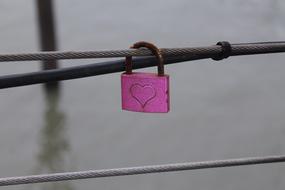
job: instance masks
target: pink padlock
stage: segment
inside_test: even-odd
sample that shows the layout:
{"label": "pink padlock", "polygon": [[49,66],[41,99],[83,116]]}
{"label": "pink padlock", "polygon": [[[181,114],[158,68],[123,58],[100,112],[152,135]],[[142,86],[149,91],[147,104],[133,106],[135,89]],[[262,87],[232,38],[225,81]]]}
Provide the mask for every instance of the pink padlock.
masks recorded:
{"label": "pink padlock", "polygon": [[122,109],[125,110],[138,112],[159,113],[165,113],[169,112],[169,103],[170,105],[169,96],[169,76],[164,74],[164,67],[163,58],[161,53],[159,49],[154,45],[150,43],[146,42],[137,42],[130,48],[139,48],[144,47],[150,49],[153,53],[158,59],[158,74],[137,72],[132,72],[132,57],[126,57],[126,72],[121,75],[121,81],[122,103]]}

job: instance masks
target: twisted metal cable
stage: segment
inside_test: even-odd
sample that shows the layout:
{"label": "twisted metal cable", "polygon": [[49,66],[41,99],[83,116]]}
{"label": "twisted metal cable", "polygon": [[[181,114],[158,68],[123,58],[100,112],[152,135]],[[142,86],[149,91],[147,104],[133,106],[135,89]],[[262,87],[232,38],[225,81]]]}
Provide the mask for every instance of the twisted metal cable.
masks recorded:
{"label": "twisted metal cable", "polygon": [[196,162],[180,163],[160,165],[145,166],[135,167],[121,168],[111,169],[95,170],[75,172],[57,173],[51,174],[35,175],[18,177],[14,177],[0,178],[0,186],[4,186],[24,184],[61,181],[82,179],[107,177],[120,176],[132,175],[153,173],[170,172],[188,170],[192,170],[212,168],[226,167],[246,165],[252,165],[270,163],[281,162],[285,162],[285,155],[278,156],[254,157],[223,160]]}
{"label": "twisted metal cable", "polygon": [[[125,70],[125,60],[119,60],[115,61],[111,61],[72,67],[50,70],[35,72],[20,74],[15,74],[3,76],[0,76],[0,89],[22,86],[42,83],[51,82],[81,78],[117,72],[121,72]],[[154,66],[157,64],[156,59],[152,56],[148,56],[151,52],[145,49],[141,49],[135,50],[131,49],[129,50],[103,51],[87,52],[46,52],[31,54],[12,54],[0,55],[0,61],[40,60],[57,59],[86,58],[128,56],[147,56],[147,57],[134,58],[133,63],[133,69],[136,69]],[[210,58],[215,58],[222,53],[222,47],[219,45],[213,45],[215,46],[187,48],[176,48],[168,49],[162,48],[161,50],[164,55],[164,64],[170,64],[188,61]],[[230,56],[234,56],[272,53],[285,52],[285,42],[259,42],[257,43],[249,43],[231,44],[231,51]]]}
{"label": "twisted metal cable", "polygon": [[[117,57],[136,56],[151,56],[152,52],[146,49],[127,49],[125,50],[119,50],[97,51],[71,51],[61,52],[57,51],[51,52],[28,53],[18,54],[0,54],[0,62],[17,61],[25,61],[48,60],[71,59],[80,59],[103,58],[113,58]],[[201,47],[197,48],[178,48],[166,49],[168,48],[161,49],[163,55],[169,56],[187,54],[201,54],[205,53],[210,54],[214,54],[220,52],[219,47]]]}
{"label": "twisted metal cable", "polygon": [[[151,56],[152,54],[150,50],[144,49],[129,49],[125,50],[119,50],[97,51],[68,51],[64,52],[56,51],[47,52],[31,53],[9,54],[0,54],[0,62],[15,61],[24,61],[47,60],[72,59],[79,59],[102,58],[112,58],[116,57],[137,56]],[[232,48],[232,55],[246,55],[251,54],[270,53],[285,52],[285,42],[279,41],[281,42],[265,42],[249,43],[235,44],[231,44]],[[161,48],[161,51],[164,56],[191,55],[207,55],[208,57],[212,57],[217,54],[221,52],[221,46],[217,45],[212,46],[184,48]]]}

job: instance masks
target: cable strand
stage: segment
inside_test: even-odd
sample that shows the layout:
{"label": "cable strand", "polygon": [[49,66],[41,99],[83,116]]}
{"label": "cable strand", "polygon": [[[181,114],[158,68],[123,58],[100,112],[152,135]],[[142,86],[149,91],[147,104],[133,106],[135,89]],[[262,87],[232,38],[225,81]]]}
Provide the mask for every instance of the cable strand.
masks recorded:
{"label": "cable strand", "polygon": [[92,178],[111,177],[118,176],[122,176],[144,174],[153,173],[170,172],[188,170],[194,170],[211,168],[230,167],[234,166],[251,165],[271,163],[280,162],[285,162],[285,155],[281,155],[279,156],[255,157],[222,160],[208,161],[196,162],[180,163],[160,165],[145,166],[122,168],[108,169],[96,170],[73,172],[57,173],[51,174],[35,175],[18,177],[14,177],[0,178],[0,186],[6,186],[24,184],[51,182],[59,181],[74,180]]}
{"label": "cable strand", "polygon": [[[125,71],[125,60],[118,60],[116,61],[110,61],[80,66],[76,66],[65,68],[28,73],[7,75],[5,76],[0,76],[0,89],[36,84],[81,78],[112,73]],[[133,68],[136,69],[154,66],[157,64],[157,60],[153,57],[151,52],[146,49],[130,49],[126,50],[85,52],[44,52],[33,54],[0,54],[0,61],[34,60],[63,59],[91,58],[137,56],[147,56],[133,59]],[[218,56],[222,53],[222,47],[219,45],[213,45],[215,46],[184,48],[164,48],[160,49],[164,57],[164,64],[170,64],[201,59],[214,58]],[[231,44],[231,51],[230,56],[250,55],[259,54],[276,53],[285,52],[285,42],[262,42],[258,43],[251,43]]]}
{"label": "cable strand", "polygon": [[[118,50],[96,51],[54,51],[46,52],[30,53],[8,54],[0,54],[0,62],[17,61],[56,60],[65,59],[80,59],[103,58],[110,58],[132,56],[151,56],[152,54],[150,50],[144,49],[128,49],[124,50]],[[279,41],[281,42],[262,42],[250,43],[232,44],[233,53],[230,55],[242,55],[263,53],[284,52],[285,50],[285,42]],[[212,56],[218,54],[222,52],[222,48],[218,45],[213,46],[199,47],[188,48],[190,47],[182,48],[161,48],[161,51],[164,56],[168,56],[185,55],[185,54],[192,55],[205,55]]]}

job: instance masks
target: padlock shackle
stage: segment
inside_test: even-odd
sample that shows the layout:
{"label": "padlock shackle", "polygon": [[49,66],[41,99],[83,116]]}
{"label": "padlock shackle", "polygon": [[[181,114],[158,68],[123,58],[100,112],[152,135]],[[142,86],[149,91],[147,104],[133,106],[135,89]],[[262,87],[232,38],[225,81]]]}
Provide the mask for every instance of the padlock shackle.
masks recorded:
{"label": "padlock shackle", "polygon": [[[148,49],[157,57],[158,61],[158,76],[164,76],[164,62],[162,54],[159,48],[158,48],[153,44],[148,42],[142,41],[136,43],[132,46],[130,48],[138,49],[143,47]],[[126,59],[126,74],[132,74],[132,56],[127,56]]]}

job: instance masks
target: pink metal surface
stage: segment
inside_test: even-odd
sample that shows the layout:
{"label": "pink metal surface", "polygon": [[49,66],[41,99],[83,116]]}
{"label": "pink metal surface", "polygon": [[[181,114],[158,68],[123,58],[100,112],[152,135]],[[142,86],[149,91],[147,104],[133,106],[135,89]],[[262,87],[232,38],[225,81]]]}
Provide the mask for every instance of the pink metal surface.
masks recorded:
{"label": "pink metal surface", "polygon": [[140,112],[159,113],[165,113],[169,112],[169,75],[160,76],[156,75],[158,74],[133,72],[132,74],[127,74],[123,73],[121,76],[122,100],[122,109],[124,110]]}

